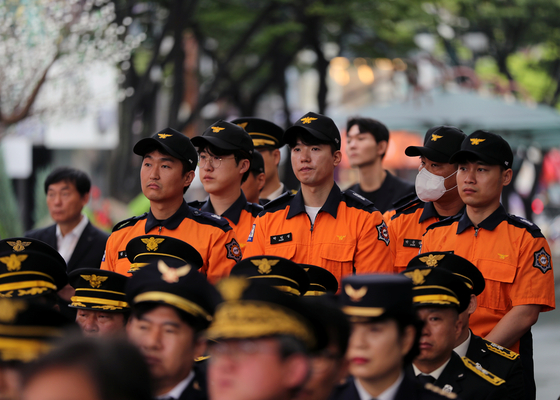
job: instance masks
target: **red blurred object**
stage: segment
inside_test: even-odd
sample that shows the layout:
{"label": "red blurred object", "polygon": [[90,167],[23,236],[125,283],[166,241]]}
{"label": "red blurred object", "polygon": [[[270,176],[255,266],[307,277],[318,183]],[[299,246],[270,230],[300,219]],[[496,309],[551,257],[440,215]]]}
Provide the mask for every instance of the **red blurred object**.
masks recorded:
{"label": "red blurred object", "polygon": [[535,199],[534,199],[531,205],[531,206],[533,213],[538,215],[542,213],[544,209],[544,205],[541,199],[537,198]]}

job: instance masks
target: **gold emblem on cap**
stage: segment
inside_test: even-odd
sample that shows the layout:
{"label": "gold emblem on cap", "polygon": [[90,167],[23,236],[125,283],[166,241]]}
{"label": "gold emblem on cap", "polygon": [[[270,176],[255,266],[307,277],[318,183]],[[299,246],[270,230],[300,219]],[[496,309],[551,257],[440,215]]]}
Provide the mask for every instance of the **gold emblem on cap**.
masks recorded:
{"label": "gold emblem on cap", "polygon": [[18,271],[21,269],[21,265],[23,261],[27,259],[28,255],[23,254],[21,255],[11,254],[10,256],[2,257],[0,258],[0,262],[6,264],[8,271]]}
{"label": "gold emblem on cap", "polygon": [[436,141],[444,136],[433,134],[432,135],[431,141]]}
{"label": "gold emblem on cap", "polygon": [[169,267],[164,261],[160,260],[158,262],[158,269],[162,276],[162,280],[168,283],[177,283],[180,277],[187,275],[191,269],[191,266],[188,264],[179,268],[175,268]]}
{"label": "gold emblem on cap", "polygon": [[166,239],[162,238],[157,238],[151,237],[147,239],[141,239],[142,242],[146,244],[146,249],[149,251],[155,251],[158,249],[158,245],[164,241]]}
{"label": "gold emblem on cap", "polygon": [[23,301],[15,301],[3,299],[0,302],[0,321],[6,323],[13,323],[19,313],[27,309],[27,304]]}
{"label": "gold emblem on cap", "polygon": [[245,122],[241,123],[235,124],[243,128],[244,130],[248,124],[248,122]]}
{"label": "gold emblem on cap", "polygon": [[109,278],[106,276],[98,276],[94,274],[90,275],[80,275],[81,277],[87,281],[88,281],[92,288],[99,288],[103,282],[104,282]]}
{"label": "gold emblem on cap", "polygon": [[429,269],[417,269],[413,271],[405,273],[404,275],[412,279],[413,283],[413,285],[420,285],[424,283],[425,281],[425,277],[432,271]]}
{"label": "gold emblem on cap", "polygon": [[304,268],[305,271],[308,272],[310,268]]}
{"label": "gold emblem on cap", "polygon": [[168,134],[160,133],[159,135],[158,133],[158,137],[161,139],[166,139],[168,137],[173,136],[172,134]]}
{"label": "gold emblem on cap", "polygon": [[346,293],[349,297],[351,301],[356,302],[360,301],[365,295],[366,294],[368,290],[367,286],[362,286],[362,287],[358,289],[354,289],[350,284],[346,284],[344,288]]}
{"label": "gold emblem on cap", "polygon": [[242,277],[229,277],[231,278],[221,280],[216,286],[220,292],[225,301],[230,301],[239,300],[241,297],[243,292],[249,285],[249,281]]}
{"label": "gold emblem on cap", "polygon": [[428,266],[431,267],[435,267],[438,265],[438,261],[442,260],[445,256],[445,254],[436,255],[430,254],[429,256],[421,257],[420,256],[419,260],[424,263]]}
{"label": "gold emblem on cap", "polygon": [[212,127],[211,128],[214,133],[217,133],[225,129],[224,127],[214,126]]}
{"label": "gold emblem on cap", "polygon": [[258,272],[261,274],[267,274],[271,272],[272,268],[272,266],[276,265],[280,260],[269,260],[265,258],[264,258],[260,260],[251,260],[251,261],[254,265],[258,267]]}
{"label": "gold emblem on cap", "polygon": [[11,241],[7,241],[7,242],[13,249],[13,251],[17,252],[25,250],[25,248],[31,244],[31,242],[22,242],[21,240],[17,240],[16,242]]}
{"label": "gold emblem on cap", "polygon": [[471,144],[473,145],[477,145],[486,140],[487,139],[479,138],[470,138]]}
{"label": "gold emblem on cap", "polygon": [[301,119],[302,123],[305,124],[309,124],[313,121],[318,119],[317,118],[309,117],[305,117]]}

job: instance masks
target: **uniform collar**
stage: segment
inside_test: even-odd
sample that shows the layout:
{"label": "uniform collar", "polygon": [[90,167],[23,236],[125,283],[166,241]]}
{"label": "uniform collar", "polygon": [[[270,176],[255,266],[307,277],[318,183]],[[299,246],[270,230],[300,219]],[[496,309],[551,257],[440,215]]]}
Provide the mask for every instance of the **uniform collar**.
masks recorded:
{"label": "uniform collar", "polygon": [[165,220],[161,221],[156,219],[153,215],[150,208],[147,218],[145,229],[146,234],[152,229],[158,226],[166,227],[166,229],[173,230],[178,228],[178,227],[185,218],[190,215],[190,209],[184,199],[182,203],[176,212],[172,216]]}
{"label": "uniform collar", "polygon": [[[221,216],[226,218],[236,225],[239,223],[241,212],[246,208],[247,200],[242,190],[240,195],[237,199]],[[212,204],[210,198],[204,204],[200,209],[202,211],[207,212],[215,214],[215,212]]]}
{"label": "uniform collar", "polygon": [[[342,193],[339,187],[334,183],[332,188],[329,194],[327,199],[319,211],[320,212],[326,212],[333,216],[336,220],[337,214],[338,206],[342,198]],[[300,189],[290,202],[290,208],[287,217],[289,219],[301,213],[305,213],[305,206],[303,197],[302,193]]]}
{"label": "uniform collar", "polygon": [[435,208],[433,204],[433,202],[425,202],[423,206],[423,211],[419,219],[419,222],[422,222],[428,219],[433,218],[438,218],[440,217]]}
{"label": "uniform collar", "polygon": [[[503,206],[500,204],[498,208],[489,216],[479,224],[479,228],[482,228],[489,231],[493,231],[497,226],[507,218],[508,214]],[[457,230],[457,234],[464,232],[468,228],[474,225],[469,218],[465,208],[459,220]]]}

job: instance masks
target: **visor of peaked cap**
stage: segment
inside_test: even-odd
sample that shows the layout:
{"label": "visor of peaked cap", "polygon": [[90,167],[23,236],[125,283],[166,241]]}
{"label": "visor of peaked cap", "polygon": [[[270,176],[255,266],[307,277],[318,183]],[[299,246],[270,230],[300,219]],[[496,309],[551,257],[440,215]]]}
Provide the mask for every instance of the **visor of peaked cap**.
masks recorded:
{"label": "visor of peaked cap", "polygon": [[308,290],[309,284],[309,279],[304,269],[299,265],[287,259],[281,257],[264,255],[246,258],[236,264],[230,272],[230,276],[244,276],[259,283],[265,284],[274,287],[279,290],[293,295],[300,296],[304,294]]}
{"label": "visor of peaked cap", "polygon": [[300,340],[311,350],[324,346],[327,341],[326,333],[322,331],[321,326],[315,324],[312,316],[299,297],[287,295],[283,292],[240,276],[225,278],[216,285],[225,301],[218,306],[214,320],[207,332],[208,337],[215,340],[226,339],[242,339],[266,337],[285,335],[292,336]]}
{"label": "visor of peaked cap", "polygon": [[507,168],[512,168],[513,158],[513,154],[511,148],[505,139],[498,135],[487,131],[478,130],[467,136],[461,145],[461,149],[452,156],[450,160],[452,163],[462,162],[470,158],[482,161],[490,165],[501,165]]}
{"label": "visor of peaked cap", "polygon": [[400,273],[412,280],[413,288],[413,302],[415,307],[429,306],[436,307],[452,307],[458,309],[459,314],[468,308],[470,301],[470,291],[464,283],[462,279],[447,270],[442,268],[424,267],[411,267]]}
{"label": "visor of peaked cap", "polygon": [[450,126],[437,126],[429,129],[426,134],[424,140],[424,146],[410,146],[406,148],[405,153],[408,157],[419,156],[423,156],[432,161],[444,163],[448,163],[452,155],[459,150],[463,141],[466,136],[460,129]]}
{"label": "visor of peaked cap", "polygon": [[131,239],[126,246],[126,255],[131,264],[129,272],[134,273],[144,266],[152,262],[162,259],[169,264],[180,265],[189,264],[197,270],[203,266],[203,259],[199,252],[189,244],[181,240],[172,237],[157,235],[144,235]]}
{"label": "visor of peaked cap", "polygon": [[231,123],[235,124],[243,128],[251,137],[255,148],[266,146],[270,146],[278,149],[284,145],[283,138],[284,130],[277,125],[269,121],[263,119],[252,117],[243,117],[232,120]]}
{"label": "visor of peaked cap", "polygon": [[4,298],[0,300],[0,361],[14,361],[29,362],[48,352],[53,347],[53,342],[63,337],[65,328],[74,326],[74,324],[52,308],[35,302],[29,302],[19,299],[14,300]]}
{"label": "visor of peaked cap", "polygon": [[412,259],[408,264],[407,268],[418,267],[416,268],[433,267],[444,268],[463,280],[468,289],[478,296],[485,289],[485,281],[483,275],[476,266],[464,258],[454,254],[451,252],[431,252],[420,254]]}
{"label": "visor of peaked cap", "polygon": [[338,282],[336,278],[332,273],[325,269],[314,265],[304,264],[299,264],[307,273],[309,280],[309,287],[304,296],[320,296],[329,293],[335,294],[338,289]]}
{"label": "visor of peaked cap", "polygon": [[310,134],[321,141],[334,143],[339,151],[341,143],[340,133],[335,123],[331,118],[311,112],[309,112],[302,117],[291,127],[286,130],[284,134],[284,140],[287,144],[290,140],[290,138],[302,132],[306,132]]}
{"label": "visor of peaked cap", "polygon": [[3,297],[20,298],[27,298],[34,297],[57,291],[67,284],[66,263],[58,251],[40,240],[22,237],[0,240],[0,293]]}
{"label": "visor of peaked cap", "polygon": [[200,321],[209,324],[213,317],[216,306],[220,301],[221,297],[214,287],[206,280],[205,276],[201,274],[192,266],[188,264],[177,267],[173,267],[160,260],[143,267],[128,280],[126,287],[126,300],[132,306],[146,302],[157,303],[174,307],[194,317]]}
{"label": "visor of peaked cap", "polygon": [[171,128],[167,128],[156,133],[150,137],[142,139],[136,143],[133,149],[134,153],[141,156],[145,156],[148,153],[161,148],[170,155],[180,160],[187,161],[193,170],[196,166],[198,156],[196,150],[190,140],[187,136]]}
{"label": "visor of peaked cap", "polygon": [[236,150],[242,150],[252,155],[254,151],[253,141],[247,132],[240,126],[221,120],[216,122],[205,130],[201,136],[197,136],[192,139],[192,143],[199,148],[203,147],[208,143],[220,149],[233,151]]}
{"label": "visor of peaked cap", "polygon": [[265,171],[264,160],[262,156],[259,152],[260,151],[256,151],[253,153],[253,157],[251,163],[251,171],[257,172],[258,174],[266,172]]}
{"label": "visor of peaked cap", "polygon": [[130,309],[125,297],[125,291],[126,283],[129,278],[121,274],[110,271],[93,268],[83,268],[72,271],[69,275],[69,283],[75,290],[75,295],[71,297],[71,303],[69,307],[94,311],[115,312],[125,312]]}
{"label": "visor of peaked cap", "polygon": [[339,301],[342,311],[346,314],[352,317],[373,318],[398,315],[413,316],[412,293],[412,285],[409,279],[399,275],[379,274],[368,274],[366,275],[360,275],[350,276],[343,279],[341,285],[341,291],[339,295]]}

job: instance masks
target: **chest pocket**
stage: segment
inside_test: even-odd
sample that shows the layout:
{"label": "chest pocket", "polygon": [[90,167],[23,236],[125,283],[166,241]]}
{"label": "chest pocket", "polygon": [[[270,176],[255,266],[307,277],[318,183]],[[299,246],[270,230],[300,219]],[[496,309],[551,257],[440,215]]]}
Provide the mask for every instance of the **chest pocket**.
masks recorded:
{"label": "chest pocket", "polygon": [[342,277],[353,274],[353,263],[355,248],[354,244],[323,244],[320,249],[321,267],[326,269],[332,273],[339,281],[339,285]]}
{"label": "chest pocket", "polygon": [[270,245],[265,246],[265,255],[272,255],[292,260],[296,253],[296,244],[292,244],[289,242],[284,244]]}
{"label": "chest pocket", "polygon": [[394,269],[395,273],[400,273],[406,269],[408,264],[412,258],[416,257],[419,253],[419,248],[411,248],[404,247],[402,248],[398,248],[395,256]]}
{"label": "chest pocket", "polygon": [[511,306],[511,300],[509,294],[511,285],[515,278],[517,270],[515,265],[488,260],[479,260],[477,264],[478,268],[484,276],[486,285],[484,290],[478,298],[478,302],[480,306],[496,310],[508,310]]}

